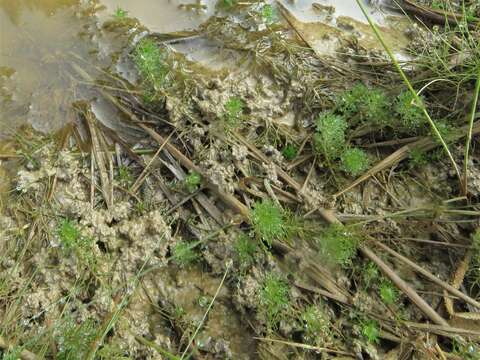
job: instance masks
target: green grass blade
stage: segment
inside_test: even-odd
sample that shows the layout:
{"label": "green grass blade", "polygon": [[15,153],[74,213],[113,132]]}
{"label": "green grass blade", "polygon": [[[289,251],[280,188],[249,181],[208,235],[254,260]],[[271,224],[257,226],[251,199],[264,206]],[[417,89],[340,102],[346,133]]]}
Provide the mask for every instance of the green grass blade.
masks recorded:
{"label": "green grass blade", "polygon": [[412,94],[418,106],[420,106],[422,111],[427,119],[435,135],[445,150],[456,172],[458,178],[462,183],[462,178],[458,167],[449,149],[447,144],[440,133],[434,122],[431,118],[423,102],[420,97],[415,90],[390,49],[383,38],[379,30],[372,20],[370,16],[366,10],[364,5],[361,0],[355,0],[366,18],[375,35],[387,53],[395,67],[398,72]]}
{"label": "green grass blade", "polygon": [[473,101],[470,115],[469,124],[469,128],[466,141],[465,148],[464,162],[463,177],[463,193],[466,194],[467,192],[468,179],[467,175],[468,167],[468,161],[470,149],[470,146],[472,138],[473,128],[476,112],[480,90],[480,67],[477,76],[476,86],[475,88]]}

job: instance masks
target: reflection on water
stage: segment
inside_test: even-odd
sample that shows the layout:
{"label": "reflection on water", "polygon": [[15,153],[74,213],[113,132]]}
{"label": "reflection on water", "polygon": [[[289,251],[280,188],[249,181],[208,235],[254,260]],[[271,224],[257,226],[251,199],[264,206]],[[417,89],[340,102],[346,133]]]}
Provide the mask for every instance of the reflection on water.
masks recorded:
{"label": "reflection on water", "polygon": [[[100,1],[107,7],[107,13],[111,14],[119,7],[129,12],[129,16],[136,17],[144,25],[152,31],[157,32],[171,32],[188,29],[193,29],[209,18],[213,14],[216,1],[198,1],[198,3],[194,0],[104,0]],[[181,9],[182,5],[190,5],[194,6],[190,10],[186,9]],[[204,9],[198,9],[197,6],[202,6],[207,7]]]}

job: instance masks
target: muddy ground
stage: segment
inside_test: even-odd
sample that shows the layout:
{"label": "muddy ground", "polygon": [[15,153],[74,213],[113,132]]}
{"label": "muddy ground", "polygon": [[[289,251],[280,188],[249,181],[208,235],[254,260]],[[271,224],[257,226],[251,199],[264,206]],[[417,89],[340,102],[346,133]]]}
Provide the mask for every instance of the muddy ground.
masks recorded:
{"label": "muddy ground", "polygon": [[[477,111],[475,105],[478,26],[475,19],[447,28],[439,24],[401,23],[402,49],[394,52],[421,98],[413,98],[381,45],[369,46],[376,37],[371,29],[363,33],[349,23],[341,21],[332,46],[328,33],[322,37],[335,51],[322,53],[308,25],[301,26],[284,6],[223,2],[217,13],[193,32],[162,34],[145,32],[135,20],[120,16],[103,26],[129,44],[117,59],[134,77],[128,80],[116,72],[78,65],[72,66],[74,76],[117,111],[119,122],[113,125],[100,122],[88,100],[74,103],[75,121],[48,137],[26,127],[18,131],[16,138],[2,144],[3,172],[8,176],[0,221],[0,349],[3,359],[448,359],[478,359],[480,238],[478,231],[480,184]],[[215,70],[175,50],[178,45],[199,40],[220,51],[231,66]],[[465,161],[465,138],[472,134],[471,151]],[[466,179],[459,179],[453,161],[461,172],[466,161]],[[432,119],[436,133],[423,112],[423,105]],[[387,44],[395,41],[384,27]]]}

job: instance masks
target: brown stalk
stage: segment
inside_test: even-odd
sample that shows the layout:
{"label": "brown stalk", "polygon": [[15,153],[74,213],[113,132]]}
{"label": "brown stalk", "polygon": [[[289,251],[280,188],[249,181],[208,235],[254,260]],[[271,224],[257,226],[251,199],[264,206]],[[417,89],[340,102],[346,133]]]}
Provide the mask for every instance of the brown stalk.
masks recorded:
{"label": "brown stalk", "polygon": [[187,157],[173,145],[165,141],[166,139],[155,131],[142,123],[138,123],[137,125],[144,130],[156,141],[160,144],[165,143],[165,149],[169,151],[183,166],[190,170],[201,174],[204,179],[207,179],[206,183],[207,187],[216,193],[226,204],[234,209],[239,213],[245,218],[248,219],[249,215],[249,209],[242,203],[233,196],[224,192],[217,186],[208,181],[207,177],[203,173],[199,167],[197,166]]}
{"label": "brown stalk", "polygon": [[[361,253],[377,265],[382,271],[416,306],[429,318],[435,323],[446,327],[450,327],[447,321],[440,316],[414,289],[398,276],[393,269],[392,269],[384,262],[364,244],[362,244],[359,249]],[[319,210],[320,213],[325,220],[330,223],[341,223],[330,210]]]}
{"label": "brown stalk", "polygon": [[480,309],[480,303],[470,297],[451,285],[446,282],[441,280],[437,277],[428,271],[418,265],[404,256],[398,253],[386,245],[380,242],[375,242],[375,245],[381,248],[386,251],[390,254],[411,267],[416,271],[422,275],[436,284],[440,286],[454,295],[464,300],[464,301],[477,308]]}
{"label": "brown stalk", "polygon": [[378,266],[391,281],[410,298],[410,299],[428,318],[438,325],[449,327],[448,322],[439,315],[423,298],[418,295],[418,293],[403,280],[385,263],[371,250],[364,245],[361,245],[360,248],[361,253],[363,254]]}

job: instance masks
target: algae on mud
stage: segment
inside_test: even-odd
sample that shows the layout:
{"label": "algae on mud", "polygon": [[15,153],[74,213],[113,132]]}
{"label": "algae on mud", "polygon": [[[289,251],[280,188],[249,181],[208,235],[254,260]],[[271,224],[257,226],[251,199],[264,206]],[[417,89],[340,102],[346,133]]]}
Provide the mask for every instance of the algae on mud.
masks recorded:
{"label": "algae on mud", "polygon": [[[196,35],[236,54],[237,67],[219,71],[208,69],[177,52],[170,41],[182,42],[185,36],[156,34],[134,37],[120,60],[137,68],[138,82],[133,84],[115,75],[100,79],[98,94],[122,115],[122,127],[142,135],[126,138],[99,121],[87,103],[76,104],[77,125],[66,130],[58,143],[37,135],[16,139],[18,172],[1,222],[0,343],[7,358],[26,350],[40,357],[118,359],[182,359],[184,353],[198,359],[345,358],[474,358],[480,335],[474,321],[479,293],[478,282],[479,155],[475,148],[468,160],[468,197],[458,197],[460,187],[442,154],[433,150],[440,145],[424,125],[418,105],[409,97],[383,52],[360,48],[354,40],[341,45],[353,56],[329,58],[310,48],[291,24],[264,19],[263,2],[234,6],[229,12],[211,18],[197,29]],[[407,68],[435,121],[440,118],[455,162],[464,158],[462,139],[467,133],[464,118],[472,97],[460,102],[452,99],[450,89],[440,82],[431,83],[424,75],[428,62]],[[417,39],[447,39],[450,31],[433,33],[414,27]],[[361,186],[349,187],[357,173],[369,165],[363,154],[374,164]],[[462,93],[469,93],[474,86],[468,74],[460,84]],[[471,63],[448,69],[453,72],[472,71]],[[91,67],[77,70],[91,85]],[[389,171],[377,170],[386,158]],[[473,31],[463,44],[479,37]],[[402,254],[418,268],[406,265]],[[424,301],[415,303],[412,292]],[[480,132],[478,121],[472,134]],[[401,278],[408,285],[397,287]]]}

